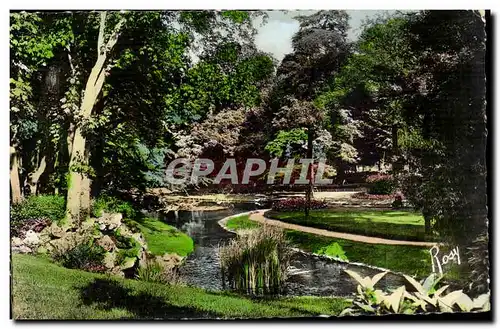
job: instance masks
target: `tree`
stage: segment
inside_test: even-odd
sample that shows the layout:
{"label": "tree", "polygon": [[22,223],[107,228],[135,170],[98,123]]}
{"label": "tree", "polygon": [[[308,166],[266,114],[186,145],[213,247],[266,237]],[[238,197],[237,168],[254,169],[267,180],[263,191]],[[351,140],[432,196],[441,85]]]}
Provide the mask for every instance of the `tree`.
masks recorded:
{"label": "tree", "polygon": [[453,242],[468,245],[480,234],[486,231],[487,223],[486,194],[486,170],[485,155],[486,147],[485,78],[485,20],[478,11],[462,11],[424,11],[411,17],[410,29],[412,40],[412,50],[419,54],[420,68],[415,74],[419,79],[419,90],[409,102],[407,107],[406,120],[413,122],[418,132],[417,136],[408,147],[412,162],[408,188],[414,202],[421,207],[426,218],[435,222],[434,227],[442,236]]}
{"label": "tree", "polygon": [[[401,170],[403,165],[399,136],[405,128],[403,117],[403,102],[414,93],[412,72],[416,65],[415,57],[410,48],[407,30],[408,19],[403,15],[397,14],[387,17],[381,17],[366,23],[359,39],[356,44],[356,51],[350,56],[338,75],[331,83],[328,90],[323,93],[319,99],[325,106],[331,109],[333,126],[332,132],[334,136],[338,135],[345,143],[358,151],[360,163],[372,165],[377,161],[383,162],[388,157],[391,161],[394,171]],[[356,157],[349,159],[338,159],[342,162],[348,162],[359,161]]]}
{"label": "tree", "polygon": [[[46,105],[47,99],[57,95],[57,72],[54,72],[52,64],[57,48],[64,45],[66,35],[68,31],[62,27],[56,29],[53,23],[46,20],[46,15],[37,13],[15,12],[10,14],[10,54],[11,60],[10,75],[10,124],[11,186],[12,202],[17,203],[22,200],[23,188],[22,181],[28,180],[32,188],[30,193],[36,193],[36,188],[38,181],[46,166],[47,152],[43,150],[53,136],[50,130],[50,120],[54,118],[52,108]],[[32,157],[23,156],[31,151],[37,155]],[[44,136],[45,140],[39,141]]]}
{"label": "tree", "polygon": [[[67,196],[67,212],[66,225],[70,227],[75,222],[86,218],[90,207],[90,179],[81,166],[88,166],[89,151],[86,143],[86,139],[83,134],[81,125],[77,125],[75,129],[73,140],[71,144],[71,152],[69,166],[69,186]],[[81,120],[87,120],[91,115],[98,97],[101,92],[105,79],[111,67],[107,62],[109,55],[116,43],[122,26],[125,22],[125,17],[119,14],[119,20],[108,35],[105,33],[107,14],[106,12],[100,12],[99,31],[97,38],[97,59],[94,64],[86,83],[80,107],[80,112]]]}
{"label": "tree", "polygon": [[[313,141],[315,137],[315,131],[323,125],[325,116],[323,111],[313,103],[318,94],[324,86],[339,70],[349,51],[349,46],[347,42],[348,16],[345,11],[320,11],[312,15],[296,17],[300,24],[299,30],[292,38],[293,53],[286,55],[277,71],[276,81],[271,93],[269,106],[276,114],[273,124],[276,129],[307,128],[307,157],[313,159]],[[306,218],[309,214],[309,206],[313,189],[312,164],[309,169],[310,183],[306,191],[307,206],[305,210]]]}

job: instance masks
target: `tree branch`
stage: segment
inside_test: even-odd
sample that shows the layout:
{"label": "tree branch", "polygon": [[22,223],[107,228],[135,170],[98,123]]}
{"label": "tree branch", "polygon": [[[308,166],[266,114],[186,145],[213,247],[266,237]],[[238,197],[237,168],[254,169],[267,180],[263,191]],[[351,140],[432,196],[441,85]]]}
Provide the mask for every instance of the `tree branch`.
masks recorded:
{"label": "tree branch", "polygon": [[104,35],[106,16],[107,12],[106,11],[102,11],[100,14],[101,18],[100,22],[100,26],[98,40],[97,55],[99,56],[101,55],[102,47],[104,43]]}
{"label": "tree branch", "polygon": [[125,22],[127,20],[122,16],[119,22],[118,22],[110,36],[110,37],[106,45],[105,52],[106,53],[107,53],[113,48],[116,43],[118,39],[121,28]]}

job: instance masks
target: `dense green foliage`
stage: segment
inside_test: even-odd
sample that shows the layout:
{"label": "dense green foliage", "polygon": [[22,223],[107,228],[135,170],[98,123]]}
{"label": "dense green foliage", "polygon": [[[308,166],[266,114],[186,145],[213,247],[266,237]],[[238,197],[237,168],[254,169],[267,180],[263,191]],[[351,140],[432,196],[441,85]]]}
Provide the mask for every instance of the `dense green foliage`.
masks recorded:
{"label": "dense green foliage", "polygon": [[27,255],[13,255],[13,318],[18,319],[78,319],[82,320],[97,319],[169,319],[218,317],[227,319],[236,318],[249,318],[317,316],[323,314],[338,315],[350,302],[342,298],[301,297],[268,299],[251,299],[227,293],[209,293],[201,289],[175,285],[170,286],[134,280],[112,279],[108,276],[75,270],[69,270],[51,263],[45,259]]}
{"label": "dense green foliage", "polygon": [[[256,47],[254,19],[268,15],[263,11],[217,10],[191,11],[140,11],[10,12],[10,142],[11,226],[16,231],[24,224],[43,226],[52,221],[74,231],[89,215],[100,216],[104,212],[121,212],[128,224],[144,234],[151,252],[158,256],[170,251],[185,256],[193,251],[193,240],[169,225],[144,216],[114,196],[159,187],[189,193],[212,182],[210,178],[177,186],[165,182],[165,167],[173,158],[209,158],[219,163],[232,156],[241,164],[249,157],[285,161],[292,158],[326,159],[338,184],[361,166],[378,166],[379,172],[392,178],[367,181],[368,193],[402,196],[393,205],[403,206],[402,194],[420,214],[401,212],[310,212],[313,183],[307,187],[305,201],[299,204],[305,213],[280,214],[280,220],[332,230],[388,238],[448,242],[468,251],[474,279],[471,290],[485,291],[488,276],[486,176],[486,36],[484,11],[467,10],[398,12],[364,22],[358,40],[348,41],[349,17],[345,10],[319,10],[308,16],[298,16],[299,29],[291,39],[292,51],[279,62]],[[420,275],[429,269],[429,260],[422,248],[363,244],[287,231],[286,236],[303,249]],[[67,254],[69,266],[82,268],[77,259],[90,263],[95,251],[81,246]],[[129,304],[111,312],[98,311],[95,316],[130,317]],[[118,243],[127,247],[118,257],[126,257],[138,251],[139,246],[118,236]],[[244,217],[227,222],[231,229],[256,226]],[[65,307],[54,317],[82,315]],[[256,314],[271,314],[246,300],[238,304],[257,308]],[[75,289],[66,284],[72,295],[60,300],[75,301]],[[171,301],[172,288],[157,298]],[[37,311],[28,316],[43,314],[46,304]],[[216,306],[203,312],[221,311],[216,301]],[[96,309],[85,305],[84,314]],[[287,312],[303,314],[290,306]],[[239,311],[220,314],[236,316]],[[257,182],[248,189],[258,189]],[[278,310],[278,303],[268,309]],[[199,292],[200,298],[210,298]]]}
{"label": "dense green foliage", "polygon": [[449,291],[448,285],[438,285],[442,278],[434,273],[432,273],[424,279],[419,282],[409,276],[405,276],[406,281],[410,284],[415,292],[407,291],[407,286],[404,285],[394,289],[389,293],[375,288],[376,284],[388,273],[385,272],[379,273],[371,277],[362,277],[359,273],[349,270],[344,271],[358,282],[356,298],[352,301],[352,307],[345,309],[340,315],[358,315],[362,314],[377,315],[390,314],[394,313],[399,314],[410,314],[432,312],[456,312],[460,311],[465,312],[483,312],[491,310],[491,298],[489,293],[484,294],[473,300],[461,290]]}
{"label": "dense green foliage", "polygon": [[11,206],[10,213],[11,223],[19,223],[31,219],[46,218],[56,222],[63,218],[65,214],[65,202],[64,197],[55,195],[40,195],[36,196],[30,196],[21,203],[17,204]]}
{"label": "dense green foliage", "polygon": [[92,209],[92,215],[95,217],[100,217],[104,212],[111,213],[121,213],[124,218],[135,218],[137,215],[137,213],[131,204],[116,197],[104,195],[100,195],[97,199],[93,200]]}
{"label": "dense green foliage", "polygon": [[72,249],[66,252],[61,254],[55,255],[55,260],[61,263],[65,267],[73,269],[78,269],[90,271],[95,272],[99,272],[104,271],[105,268],[101,265],[104,258],[105,250],[101,247],[96,245],[91,242],[87,242],[78,245]]}

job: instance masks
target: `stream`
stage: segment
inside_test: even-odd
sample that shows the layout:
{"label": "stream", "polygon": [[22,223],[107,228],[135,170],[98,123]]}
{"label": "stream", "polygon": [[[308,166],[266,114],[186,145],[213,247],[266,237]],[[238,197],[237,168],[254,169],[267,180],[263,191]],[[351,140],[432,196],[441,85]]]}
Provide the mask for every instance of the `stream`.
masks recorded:
{"label": "stream", "polygon": [[[225,217],[257,209],[256,205],[249,203],[235,205],[231,209],[216,211],[179,211],[177,218],[173,212],[166,214],[148,214],[152,216],[158,218],[188,234],[194,241],[195,249],[180,269],[182,280],[188,284],[210,290],[223,290],[219,265],[218,246],[226,243],[236,235],[223,229],[217,222]],[[342,270],[347,269],[353,270],[363,276],[373,276],[381,271],[366,267],[343,263],[321,257],[295,252],[292,257],[291,265],[298,274],[290,276],[285,285],[285,295],[292,296],[351,296],[356,290],[357,285],[351,277]],[[395,288],[405,284],[405,279],[395,274],[389,273],[376,285],[382,288]]]}

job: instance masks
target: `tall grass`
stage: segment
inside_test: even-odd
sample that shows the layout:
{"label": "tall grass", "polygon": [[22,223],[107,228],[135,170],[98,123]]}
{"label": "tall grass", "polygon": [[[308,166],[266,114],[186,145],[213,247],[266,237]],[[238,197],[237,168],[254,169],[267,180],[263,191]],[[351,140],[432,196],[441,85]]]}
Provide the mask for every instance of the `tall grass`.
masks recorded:
{"label": "tall grass", "polygon": [[282,290],[283,284],[287,278],[287,269],[289,265],[291,255],[288,243],[282,230],[265,225],[260,228],[251,231],[247,234],[238,236],[227,245],[219,248],[223,287],[227,285],[234,290],[251,294],[279,294]]}

